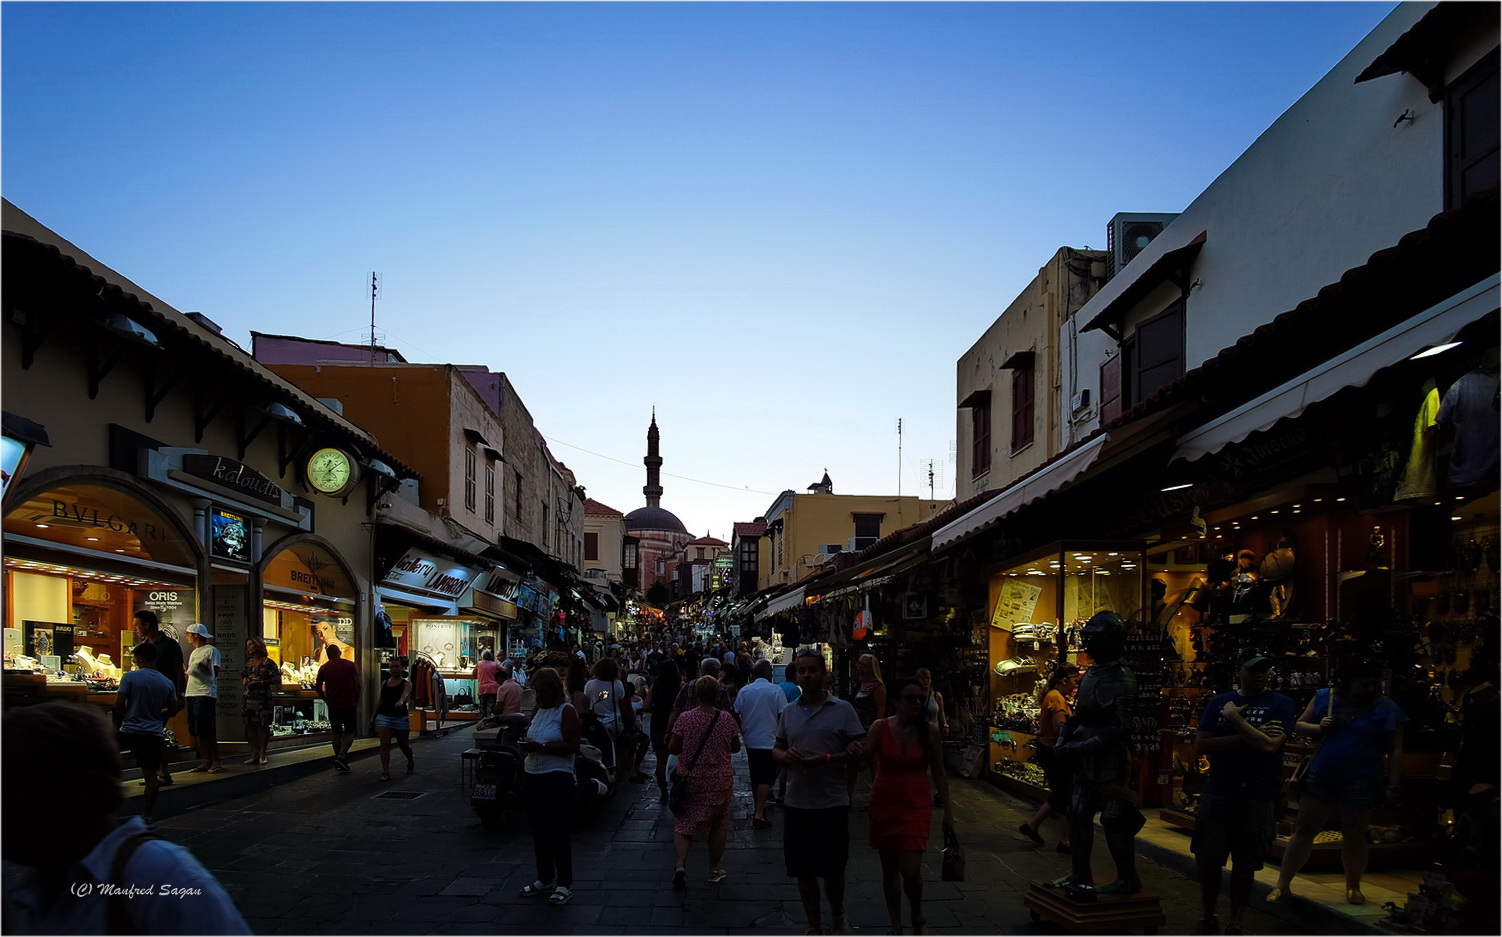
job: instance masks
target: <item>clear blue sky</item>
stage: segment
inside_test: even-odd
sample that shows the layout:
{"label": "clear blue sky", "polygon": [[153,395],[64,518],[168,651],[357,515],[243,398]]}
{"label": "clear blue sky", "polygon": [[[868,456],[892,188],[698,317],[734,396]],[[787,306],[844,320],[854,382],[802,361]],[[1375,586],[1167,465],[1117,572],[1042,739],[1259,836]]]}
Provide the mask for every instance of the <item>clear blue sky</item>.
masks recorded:
{"label": "clear blue sky", "polygon": [[544,433],[592,496],[625,512],[643,504],[645,429],[654,403],[663,435],[665,504],[690,527],[728,540],[731,523],[761,515],[783,488],[802,490],[828,469],[838,493],[891,494],[898,486],[897,418],[904,419],[902,492],[927,494],[927,463],[937,463],[939,498],[953,496],[954,363],[1060,245],[1104,247],[1106,221],[1117,211],[1179,211],[1393,8],[1393,3],[621,3],[172,3],[9,3],[3,4],[3,193],[22,209],[179,309],[204,311],[248,349],[250,330],[360,342],[369,325],[368,273],[384,275],[377,329],[410,360],[484,364],[509,374]]}

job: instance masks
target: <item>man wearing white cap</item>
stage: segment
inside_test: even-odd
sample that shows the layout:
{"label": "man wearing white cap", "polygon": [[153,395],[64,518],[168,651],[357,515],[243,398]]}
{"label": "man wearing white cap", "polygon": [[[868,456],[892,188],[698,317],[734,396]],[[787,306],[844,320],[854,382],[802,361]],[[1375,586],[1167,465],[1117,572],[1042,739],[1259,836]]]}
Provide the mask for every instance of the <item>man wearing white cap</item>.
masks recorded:
{"label": "man wearing white cap", "polygon": [[185,696],[189,730],[194,739],[203,762],[191,772],[219,773],[223,771],[219,757],[216,722],[217,690],[217,678],[221,668],[221,653],[209,642],[213,635],[202,623],[194,623],[187,628],[187,638],[193,648],[187,666],[187,685]]}

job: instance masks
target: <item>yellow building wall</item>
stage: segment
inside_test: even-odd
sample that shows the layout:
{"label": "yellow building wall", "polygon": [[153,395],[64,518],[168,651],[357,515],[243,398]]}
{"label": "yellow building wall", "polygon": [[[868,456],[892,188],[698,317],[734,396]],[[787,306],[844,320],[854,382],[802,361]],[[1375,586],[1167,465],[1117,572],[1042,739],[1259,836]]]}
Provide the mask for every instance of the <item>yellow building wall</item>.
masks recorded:
{"label": "yellow building wall", "polygon": [[781,566],[772,567],[770,560],[765,568],[770,570],[769,583],[798,581],[819,566],[814,560],[826,545],[838,545],[841,550],[847,549],[849,540],[857,534],[853,514],[883,514],[879,538],[931,517],[952,502],[930,500],[912,496],[877,496],[822,494],[794,495],[792,506],[782,517],[786,543]]}

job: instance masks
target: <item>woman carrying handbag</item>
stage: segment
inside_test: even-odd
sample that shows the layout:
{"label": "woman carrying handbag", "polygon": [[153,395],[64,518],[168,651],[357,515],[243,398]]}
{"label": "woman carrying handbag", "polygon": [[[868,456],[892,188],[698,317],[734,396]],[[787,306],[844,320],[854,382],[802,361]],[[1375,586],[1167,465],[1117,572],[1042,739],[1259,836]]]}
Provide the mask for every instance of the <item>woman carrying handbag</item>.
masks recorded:
{"label": "woman carrying handbag", "polygon": [[716,707],[721,688],[713,676],[699,677],[694,685],[697,707],[681,714],[668,737],[668,752],[681,756],[675,771],[674,786],[683,785],[682,807],[674,805],[675,865],[673,889],[686,888],[686,861],[693,836],[707,834],[710,865],[709,882],[721,882],[728,875],[720,866],[726,843],[734,785],[731,755],[740,749],[739,730],[734,718]]}
{"label": "woman carrying handbag", "polygon": [[904,891],[908,897],[913,933],[928,933],[922,911],[923,886],[921,864],[931,827],[930,775],[941,799],[947,849],[953,834],[954,823],[939,727],[927,719],[924,709],[927,697],[919,680],[910,678],[900,681],[896,689],[896,716],[874,721],[865,742],[875,770],[869,806],[869,846],[878,851],[882,865],[883,891],[889,916],[891,934],[902,934],[901,902]]}

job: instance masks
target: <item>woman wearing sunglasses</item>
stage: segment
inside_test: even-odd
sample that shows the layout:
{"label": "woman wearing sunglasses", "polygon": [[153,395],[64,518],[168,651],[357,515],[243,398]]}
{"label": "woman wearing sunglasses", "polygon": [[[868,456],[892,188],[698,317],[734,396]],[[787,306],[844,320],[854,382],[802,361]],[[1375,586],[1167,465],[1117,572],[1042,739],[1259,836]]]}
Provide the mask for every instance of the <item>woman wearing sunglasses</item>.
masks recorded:
{"label": "woman wearing sunglasses", "polygon": [[903,891],[908,895],[913,933],[927,934],[921,906],[923,888],[921,862],[931,827],[932,806],[930,776],[938,790],[946,830],[954,826],[941,738],[937,725],[928,719],[926,708],[928,696],[918,679],[901,679],[896,688],[896,715],[872,723],[865,741],[875,772],[868,810],[869,820],[868,845],[878,851],[882,865],[883,889],[890,920],[889,934],[902,934],[901,905]]}

